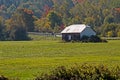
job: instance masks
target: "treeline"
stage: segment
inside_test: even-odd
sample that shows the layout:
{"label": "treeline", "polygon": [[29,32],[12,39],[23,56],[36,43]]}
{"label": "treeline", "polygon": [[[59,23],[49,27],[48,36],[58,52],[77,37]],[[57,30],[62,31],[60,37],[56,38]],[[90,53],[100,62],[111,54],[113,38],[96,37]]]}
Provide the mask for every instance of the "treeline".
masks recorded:
{"label": "treeline", "polygon": [[[0,35],[6,35],[3,37],[1,39],[5,38],[6,40],[17,40],[10,37],[10,33],[15,33],[14,29],[16,29],[15,25],[16,26],[24,29],[24,31],[46,32],[59,32],[65,28],[63,27],[65,27],[72,24],[84,24],[89,25],[93,28],[94,28],[98,35],[104,36],[107,37],[120,37],[120,1],[118,0],[63,0],[39,0],[0,0],[0,30]],[[6,39],[6,36],[7,37],[9,38]],[[13,30],[14,32],[11,31]]]}
{"label": "treeline", "polygon": [[35,16],[39,17],[43,16],[41,15],[44,14],[44,9],[47,7],[52,7],[53,5],[53,1],[51,0],[0,0],[0,15],[4,16],[6,18],[10,18],[13,13],[19,8],[25,8],[29,9],[33,11]]}

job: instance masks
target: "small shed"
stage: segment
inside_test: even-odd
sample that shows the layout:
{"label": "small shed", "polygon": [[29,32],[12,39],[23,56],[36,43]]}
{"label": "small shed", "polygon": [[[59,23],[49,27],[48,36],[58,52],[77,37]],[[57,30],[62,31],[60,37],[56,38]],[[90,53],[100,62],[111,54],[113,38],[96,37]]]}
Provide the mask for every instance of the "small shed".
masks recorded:
{"label": "small shed", "polygon": [[62,40],[68,41],[75,40],[80,40],[82,36],[88,36],[89,37],[93,35],[96,35],[96,33],[90,26],[83,24],[73,24],[75,25],[71,25],[67,27],[61,32],[62,34]]}

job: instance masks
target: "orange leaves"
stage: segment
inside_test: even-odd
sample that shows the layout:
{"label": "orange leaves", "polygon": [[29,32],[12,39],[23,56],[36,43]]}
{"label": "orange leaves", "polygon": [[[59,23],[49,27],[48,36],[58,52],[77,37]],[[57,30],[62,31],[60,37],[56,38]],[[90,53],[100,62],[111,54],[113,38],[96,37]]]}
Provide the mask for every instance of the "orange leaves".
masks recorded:
{"label": "orange leaves", "polygon": [[29,14],[33,14],[33,11],[25,8],[24,11],[25,13]]}
{"label": "orange leaves", "polygon": [[50,12],[51,8],[47,5],[44,6],[45,13],[46,15]]}
{"label": "orange leaves", "polygon": [[114,8],[114,10],[120,13],[120,8]]}

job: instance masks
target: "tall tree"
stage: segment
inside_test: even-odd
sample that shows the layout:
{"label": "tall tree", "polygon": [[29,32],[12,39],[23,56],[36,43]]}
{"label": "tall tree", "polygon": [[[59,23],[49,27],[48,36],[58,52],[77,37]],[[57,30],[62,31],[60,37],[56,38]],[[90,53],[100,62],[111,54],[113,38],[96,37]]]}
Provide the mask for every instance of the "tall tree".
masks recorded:
{"label": "tall tree", "polygon": [[60,16],[56,13],[54,12],[50,12],[47,16],[49,21],[50,21],[52,29],[54,29],[54,28],[57,24],[59,27],[62,23],[62,20]]}
{"label": "tall tree", "polygon": [[116,23],[120,23],[120,8],[114,8],[113,11],[114,20]]}
{"label": "tall tree", "polygon": [[6,31],[7,35],[6,33],[8,40],[28,40],[29,38],[27,34],[26,27],[25,29],[25,24],[22,18],[22,15],[21,14],[17,14],[13,13],[15,14],[10,18],[12,19],[7,20],[6,23]]}
{"label": "tall tree", "polygon": [[20,14],[25,25],[26,31],[30,32],[33,31],[34,31],[34,22],[33,11],[25,8],[26,9],[18,9],[18,11],[16,13]]}
{"label": "tall tree", "polygon": [[0,40],[5,40],[4,29],[4,20],[0,15]]}
{"label": "tall tree", "polygon": [[35,21],[35,31],[44,32],[52,32],[51,23],[47,18],[40,18],[42,19],[37,19],[39,20]]}

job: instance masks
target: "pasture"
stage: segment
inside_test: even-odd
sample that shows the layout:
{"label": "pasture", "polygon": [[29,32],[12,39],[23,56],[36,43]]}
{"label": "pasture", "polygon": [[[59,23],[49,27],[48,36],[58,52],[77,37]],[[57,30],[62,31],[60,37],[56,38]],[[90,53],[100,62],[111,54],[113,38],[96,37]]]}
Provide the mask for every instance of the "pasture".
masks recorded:
{"label": "pasture", "polygon": [[65,66],[69,67],[77,64],[81,64],[86,63],[95,65],[102,64],[107,65],[105,66],[112,67],[118,65],[119,67],[120,63],[120,40],[109,40],[108,43],[62,43],[58,40],[41,40],[39,41],[6,41],[0,42],[0,75],[3,75],[8,77],[9,78],[17,79],[18,78],[22,80],[32,80],[35,76],[40,74],[41,73],[45,73],[50,71],[54,69],[55,67],[64,65]]}

